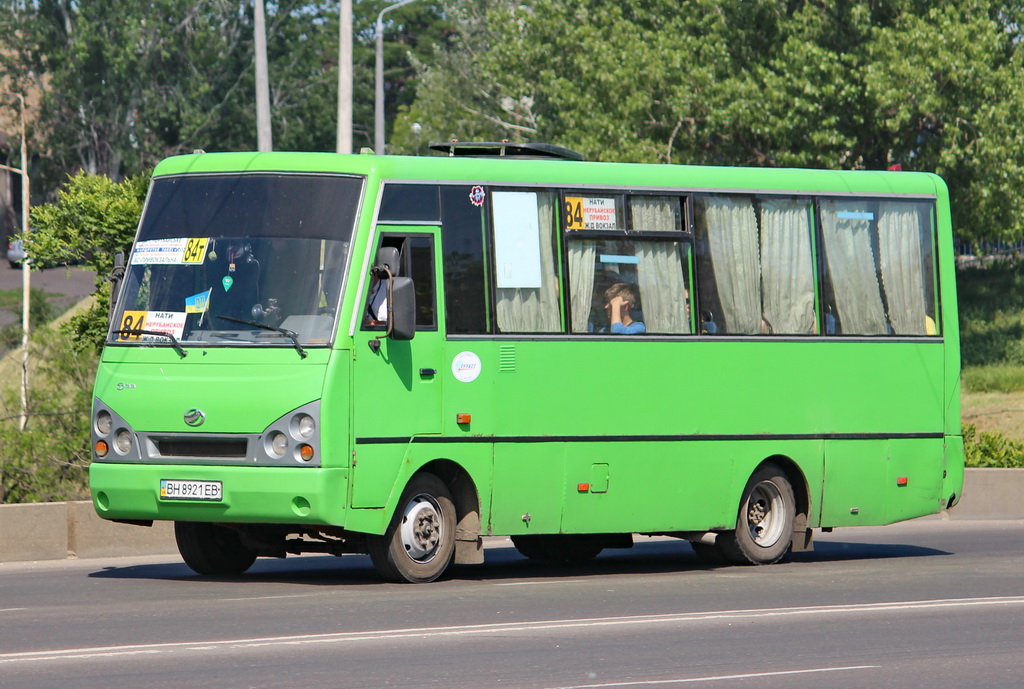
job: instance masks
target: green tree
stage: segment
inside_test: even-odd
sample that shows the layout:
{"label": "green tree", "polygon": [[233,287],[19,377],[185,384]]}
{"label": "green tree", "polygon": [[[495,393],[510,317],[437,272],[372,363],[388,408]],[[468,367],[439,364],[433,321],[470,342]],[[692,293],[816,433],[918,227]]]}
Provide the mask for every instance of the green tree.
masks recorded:
{"label": "green tree", "polygon": [[[460,32],[431,63],[422,65],[417,101],[400,117],[398,132],[412,132],[411,122],[420,122],[425,134],[438,139],[487,137],[549,141],[578,149],[593,160],[868,169],[885,169],[892,165],[940,173],[950,186],[957,230],[965,238],[1024,236],[1024,144],[1014,118],[1024,107],[1021,5],[1016,3],[963,0],[939,4],[917,0],[853,0],[836,4],[799,0],[601,0],[509,2],[489,0],[473,10],[458,10],[456,1],[445,4]],[[395,141],[411,149],[410,136]]]}
{"label": "green tree", "polygon": [[[254,92],[253,4],[214,0],[150,0],[128,3],[111,0],[42,0],[30,4],[19,0],[0,0],[0,67],[12,89],[42,94],[35,120],[32,150],[46,152],[33,162],[34,196],[47,196],[68,175],[81,170],[116,180],[148,169],[163,157],[197,150],[253,150],[256,146]],[[267,39],[274,145],[277,150],[335,150],[338,65],[338,0],[284,0],[267,4]],[[434,3],[424,2],[387,14],[385,53],[388,122],[397,108],[413,99],[411,55],[429,55],[444,35],[446,22]],[[354,126],[357,147],[373,142],[374,22],[385,0],[354,1]]]}
{"label": "green tree", "polygon": [[69,179],[54,203],[37,206],[31,209],[32,232],[25,238],[26,248],[36,267],[44,267],[74,262],[84,258],[89,266],[96,271],[97,301],[92,308],[73,317],[68,325],[80,346],[98,351],[106,334],[108,318],[109,284],[106,279],[112,270],[114,253],[121,250],[126,257],[130,250],[138,224],[149,180],[141,176],[130,177],[119,183],[106,177],[79,173]]}

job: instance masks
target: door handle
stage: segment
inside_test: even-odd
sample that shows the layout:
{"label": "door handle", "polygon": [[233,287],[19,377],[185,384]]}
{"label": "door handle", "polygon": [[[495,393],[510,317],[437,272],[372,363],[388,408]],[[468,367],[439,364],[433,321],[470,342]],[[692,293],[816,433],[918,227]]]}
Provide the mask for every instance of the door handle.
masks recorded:
{"label": "door handle", "polygon": [[433,368],[420,368],[419,371],[420,376],[427,377],[436,375],[437,370]]}

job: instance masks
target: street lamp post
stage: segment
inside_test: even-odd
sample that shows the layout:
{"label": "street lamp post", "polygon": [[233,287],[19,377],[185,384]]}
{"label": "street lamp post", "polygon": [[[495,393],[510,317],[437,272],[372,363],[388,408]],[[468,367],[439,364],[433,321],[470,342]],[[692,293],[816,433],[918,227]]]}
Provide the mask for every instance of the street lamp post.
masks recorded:
{"label": "street lamp post", "polygon": [[[29,260],[27,254],[22,262],[23,311],[22,318],[22,372],[20,429],[24,430],[27,423],[28,369],[28,347],[30,320],[30,275]],[[0,165],[0,168],[18,173],[22,176],[22,237],[27,237],[29,229],[29,204],[30,196],[26,138],[25,111],[25,99],[22,94],[11,92],[1,92],[19,99],[20,107],[21,169]]]}
{"label": "street lamp post", "polygon": [[385,154],[384,113],[383,70],[383,17],[385,13],[415,1],[416,0],[401,0],[401,1],[385,7],[380,11],[376,23],[375,36],[376,40],[375,79],[375,152],[379,155]]}
{"label": "street lamp post", "polygon": [[352,63],[353,41],[352,0],[340,0],[339,15],[339,64],[337,136],[336,149],[339,154],[352,154],[352,107],[353,85]]}

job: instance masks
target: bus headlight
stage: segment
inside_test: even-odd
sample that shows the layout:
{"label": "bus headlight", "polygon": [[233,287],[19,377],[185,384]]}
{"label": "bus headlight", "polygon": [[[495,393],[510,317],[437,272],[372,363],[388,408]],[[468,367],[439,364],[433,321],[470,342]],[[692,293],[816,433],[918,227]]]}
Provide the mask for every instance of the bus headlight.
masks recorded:
{"label": "bus headlight", "polygon": [[293,425],[294,431],[301,439],[308,439],[312,437],[316,429],[316,424],[313,418],[307,414],[300,414],[293,418]]}
{"label": "bus headlight", "polygon": [[112,429],[112,418],[109,412],[105,410],[101,410],[96,414],[95,421],[95,428],[98,435],[105,436],[109,435]]}
{"label": "bus headlight", "polygon": [[126,454],[130,452],[133,446],[132,435],[127,429],[119,429],[114,441],[114,445],[117,452],[121,454]]}
{"label": "bus headlight", "polygon": [[321,446],[321,430],[320,399],[291,410],[265,427],[255,448],[256,452],[255,462],[280,466],[292,466],[317,467],[321,466],[323,450]]}
{"label": "bus headlight", "polygon": [[288,447],[288,440],[284,433],[275,430],[269,437],[269,442],[267,448],[268,453],[278,458],[284,457]]}

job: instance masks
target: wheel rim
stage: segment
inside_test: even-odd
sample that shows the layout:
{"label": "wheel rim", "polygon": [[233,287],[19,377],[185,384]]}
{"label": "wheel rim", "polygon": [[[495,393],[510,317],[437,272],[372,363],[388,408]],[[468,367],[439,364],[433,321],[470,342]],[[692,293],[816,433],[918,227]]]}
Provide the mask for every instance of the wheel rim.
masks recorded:
{"label": "wheel rim", "polygon": [[755,544],[761,547],[768,548],[776,544],[783,535],[786,520],[785,515],[786,503],[784,497],[776,484],[771,481],[762,481],[752,489],[746,508],[747,525],[751,538]]}
{"label": "wheel rim", "polygon": [[406,506],[400,530],[401,541],[407,555],[416,562],[429,562],[435,555],[442,540],[443,523],[440,506],[430,495],[421,494],[414,497]]}

